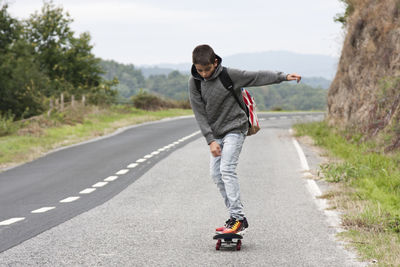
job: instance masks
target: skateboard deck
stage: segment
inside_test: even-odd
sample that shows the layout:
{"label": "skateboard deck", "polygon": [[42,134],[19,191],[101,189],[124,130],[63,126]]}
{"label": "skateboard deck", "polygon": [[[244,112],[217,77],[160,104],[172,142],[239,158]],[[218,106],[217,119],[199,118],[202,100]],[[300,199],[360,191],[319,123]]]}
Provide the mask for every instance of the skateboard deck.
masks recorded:
{"label": "skateboard deck", "polygon": [[241,239],[243,239],[243,235],[239,234],[235,234],[229,233],[231,234],[217,234],[212,238],[215,240],[217,240],[216,246],[216,250],[220,250],[222,246],[223,247],[235,247],[236,250],[240,250],[241,248]]}

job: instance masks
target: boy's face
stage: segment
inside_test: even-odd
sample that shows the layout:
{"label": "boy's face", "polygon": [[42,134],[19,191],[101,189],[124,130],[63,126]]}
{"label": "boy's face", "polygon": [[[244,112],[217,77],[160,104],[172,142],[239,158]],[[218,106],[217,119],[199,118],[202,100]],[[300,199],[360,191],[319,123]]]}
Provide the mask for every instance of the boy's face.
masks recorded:
{"label": "boy's face", "polygon": [[195,63],[195,67],[197,71],[200,75],[202,77],[205,79],[210,78],[214,72],[218,64],[218,62],[216,58],[215,63],[206,65],[196,64]]}

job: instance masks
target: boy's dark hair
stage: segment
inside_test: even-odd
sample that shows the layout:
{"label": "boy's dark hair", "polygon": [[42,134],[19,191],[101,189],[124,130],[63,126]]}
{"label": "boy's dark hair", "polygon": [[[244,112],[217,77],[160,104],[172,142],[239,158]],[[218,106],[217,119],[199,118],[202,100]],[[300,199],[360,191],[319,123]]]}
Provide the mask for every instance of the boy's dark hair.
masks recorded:
{"label": "boy's dark hair", "polygon": [[193,64],[207,65],[212,64],[215,62],[216,56],[212,48],[208,45],[204,44],[205,45],[200,45],[198,46],[193,50],[192,57]]}

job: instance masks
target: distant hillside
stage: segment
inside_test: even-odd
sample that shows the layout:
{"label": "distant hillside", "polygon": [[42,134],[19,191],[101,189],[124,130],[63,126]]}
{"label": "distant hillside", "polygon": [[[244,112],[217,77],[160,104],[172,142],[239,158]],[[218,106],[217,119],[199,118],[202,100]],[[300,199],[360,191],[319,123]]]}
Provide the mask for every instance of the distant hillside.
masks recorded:
{"label": "distant hillside", "polygon": [[[125,101],[142,90],[165,97],[177,100],[188,100],[188,84],[189,74],[183,74],[176,70],[171,72],[166,75],[152,75],[146,78],[142,73],[142,70],[135,68],[133,64],[127,65],[121,64],[114,61],[108,61],[102,60],[101,65],[105,72],[104,77],[110,79],[117,77],[120,82],[117,87],[121,101]],[[287,82],[269,86],[262,88],[253,88],[251,89],[256,99],[258,110],[265,110],[280,109],[291,110],[324,110],[326,107],[326,98],[327,90],[320,88],[323,86],[310,86],[305,83],[296,84],[293,82]],[[324,83],[325,79],[321,78],[313,78],[309,79],[305,78],[304,80],[315,84]]]}
{"label": "distant hillside", "polygon": [[[328,80],[332,80],[335,75],[337,66],[338,59],[336,58],[324,55],[306,54],[301,54],[285,51],[268,51],[270,52],[245,53],[222,57],[224,65],[230,67],[251,70],[278,70],[289,73],[290,72],[295,72],[300,74],[305,77],[322,77]],[[172,64],[165,63],[156,65],[160,69],[171,69],[180,71],[184,73],[188,73],[190,69],[191,63],[187,62],[188,63]],[[154,69],[155,66],[138,66],[139,69],[148,70]],[[146,71],[143,72],[145,76]]]}
{"label": "distant hillside", "polygon": [[[154,75],[167,75],[172,72],[177,70],[170,68],[161,68],[157,66],[153,67],[138,67],[141,71],[144,77],[148,78],[149,76]],[[189,72],[179,71],[182,73],[186,74]]]}
{"label": "distant hillside", "polygon": [[[304,77],[303,75],[301,82],[315,88],[319,88],[328,89],[332,81],[322,77]],[[145,78],[148,78],[153,75],[153,76],[158,75],[163,75],[168,76],[168,75],[177,70],[167,68],[151,67],[147,68],[139,68],[139,69]],[[188,75],[188,72],[178,71],[180,72],[184,75]]]}

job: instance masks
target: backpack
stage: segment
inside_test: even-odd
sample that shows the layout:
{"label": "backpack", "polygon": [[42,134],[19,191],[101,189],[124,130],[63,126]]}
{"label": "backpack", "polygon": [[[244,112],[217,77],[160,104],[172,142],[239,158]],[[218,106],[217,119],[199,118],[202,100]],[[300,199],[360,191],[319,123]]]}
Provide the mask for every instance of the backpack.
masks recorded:
{"label": "backpack", "polygon": [[[245,107],[243,107],[239,99],[233,90],[233,83],[227,71],[226,67],[223,68],[219,76],[219,78],[224,87],[231,92],[240,107],[244,110],[246,114],[248,119],[249,127],[247,135],[249,136],[257,133],[260,129],[258,118],[255,111],[256,104],[254,99],[246,89],[244,88],[241,89],[243,100]],[[201,91],[201,80],[194,79],[196,87],[199,92]]]}

